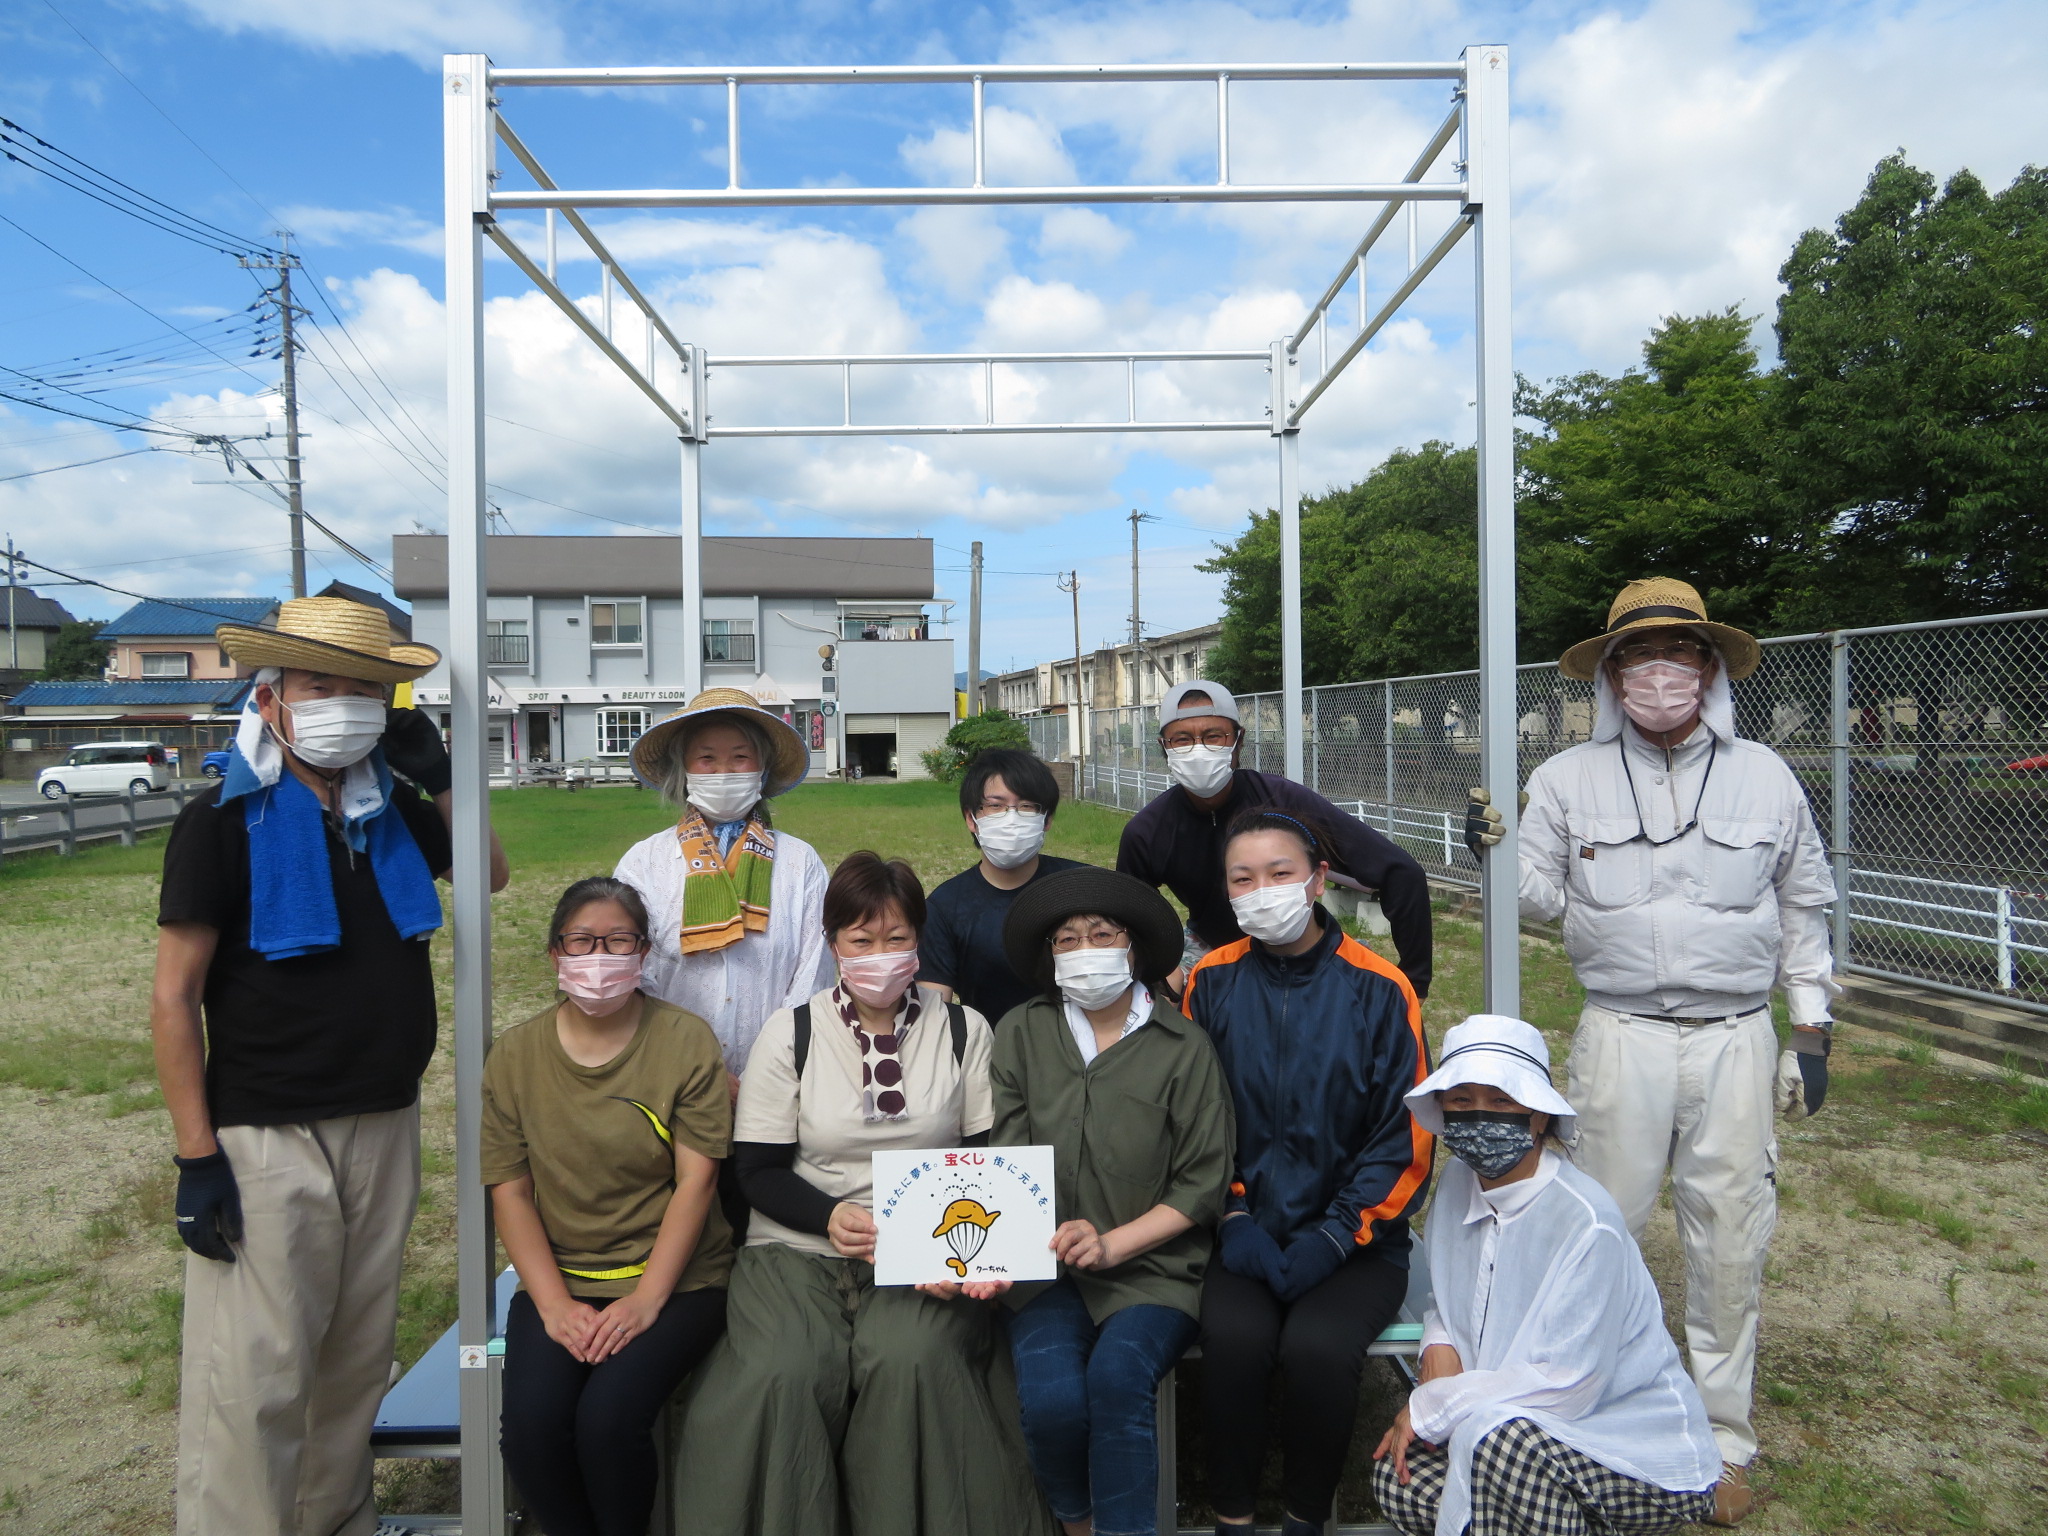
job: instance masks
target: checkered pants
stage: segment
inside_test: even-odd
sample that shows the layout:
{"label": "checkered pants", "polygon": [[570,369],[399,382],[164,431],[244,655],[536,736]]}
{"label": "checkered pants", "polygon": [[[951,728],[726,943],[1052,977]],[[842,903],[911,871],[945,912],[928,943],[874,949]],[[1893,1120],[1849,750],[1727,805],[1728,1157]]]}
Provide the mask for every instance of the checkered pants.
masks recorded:
{"label": "checkered pants", "polygon": [[[1714,1490],[1695,1493],[1673,1492],[1621,1475],[1551,1437],[1526,1418],[1507,1421],[1480,1440],[1473,1454],[1470,1536],[1660,1536],[1681,1523],[1702,1519],[1714,1509]],[[1447,1476],[1447,1454],[1412,1442],[1406,1458],[1411,1480],[1405,1487],[1396,1481],[1391,1457],[1375,1465],[1374,1490],[1384,1516],[1409,1536],[1432,1536]]]}

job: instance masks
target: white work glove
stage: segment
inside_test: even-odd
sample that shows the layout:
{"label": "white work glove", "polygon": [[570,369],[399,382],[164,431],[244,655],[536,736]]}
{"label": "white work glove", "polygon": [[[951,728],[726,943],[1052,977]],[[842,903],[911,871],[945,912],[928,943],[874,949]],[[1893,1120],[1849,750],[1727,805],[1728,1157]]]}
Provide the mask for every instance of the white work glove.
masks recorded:
{"label": "white work glove", "polygon": [[[1476,857],[1502,840],[1505,829],[1501,812],[1492,805],[1489,790],[1475,787],[1469,791],[1462,839]],[[1518,806],[1526,808],[1529,798],[1525,791],[1518,794]]]}
{"label": "white work glove", "polygon": [[1774,1082],[1774,1100],[1777,1113],[1788,1120],[1804,1119],[1818,1112],[1824,1101],[1828,1085],[1828,1058],[1826,1049],[1832,1042],[1824,1033],[1821,1038],[1823,1048],[1818,1051],[1805,1051],[1789,1048],[1781,1053]]}

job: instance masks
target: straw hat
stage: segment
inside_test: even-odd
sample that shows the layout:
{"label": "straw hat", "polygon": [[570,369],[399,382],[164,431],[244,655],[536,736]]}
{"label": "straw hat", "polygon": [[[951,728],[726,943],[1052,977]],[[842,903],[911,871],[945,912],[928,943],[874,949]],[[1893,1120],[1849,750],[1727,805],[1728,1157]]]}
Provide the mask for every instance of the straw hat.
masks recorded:
{"label": "straw hat", "polygon": [[1013,901],[1002,932],[1005,954],[1015,975],[1028,981],[1038,974],[1039,959],[1049,933],[1068,918],[1084,914],[1105,916],[1127,928],[1132,938],[1134,971],[1140,976],[1164,977],[1180,964],[1184,936],[1178,915],[1157,890],[1131,875],[1084,864],[1027,883]]}
{"label": "straw hat", "polygon": [[218,646],[237,661],[253,667],[290,668],[385,684],[408,682],[425,674],[441,661],[440,653],[432,647],[409,643],[394,645],[387,615],[380,609],[340,598],[315,597],[287,599],[281,606],[275,627],[224,623],[214,631]]}
{"label": "straw hat", "polygon": [[752,694],[734,687],[714,687],[701,691],[684,709],[653,724],[637,738],[631,749],[631,763],[637,776],[650,787],[659,788],[664,778],[664,762],[675,741],[695,723],[722,718],[730,722],[747,721],[759,728],[770,742],[771,756],[763,786],[764,797],[773,798],[801,784],[810,769],[810,751],[799,735],[781,716],[763,707]]}
{"label": "straw hat", "polygon": [[1689,583],[1669,578],[1651,578],[1629,582],[1612,604],[1605,633],[1574,645],[1565,652],[1558,665],[1565,676],[1591,682],[1615,637],[1627,629],[1684,627],[1699,631],[1717,646],[1730,680],[1741,680],[1755,671],[1760,662],[1761,651],[1754,637],[1733,627],[1709,622],[1701,595]]}
{"label": "straw hat", "polygon": [[1445,1128],[1438,1094],[1461,1085],[1478,1084],[1496,1087],[1527,1108],[1553,1116],[1552,1130],[1568,1141],[1576,1122],[1575,1110],[1552,1085],[1548,1047],[1540,1032],[1524,1021],[1504,1015],[1472,1015],[1446,1032],[1436,1071],[1403,1098],[1417,1124],[1436,1136]]}

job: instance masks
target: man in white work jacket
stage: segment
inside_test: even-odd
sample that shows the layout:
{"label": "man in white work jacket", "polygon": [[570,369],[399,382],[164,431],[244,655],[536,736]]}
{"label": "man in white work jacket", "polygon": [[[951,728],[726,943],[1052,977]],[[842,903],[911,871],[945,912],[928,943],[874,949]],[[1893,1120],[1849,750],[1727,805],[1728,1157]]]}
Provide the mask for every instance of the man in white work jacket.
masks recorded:
{"label": "man in white work jacket", "polygon": [[[1836,888],[1804,791],[1788,765],[1768,747],[1735,735],[1730,683],[1754,672],[1761,655],[1752,636],[1709,620],[1697,591],[1681,581],[1632,581],[1612,605],[1606,631],[1567,650],[1560,670],[1597,686],[1593,739],[1551,757],[1530,776],[1520,838],[1520,907],[1525,917],[1563,921],[1563,942],[1587,996],[1569,1058],[1569,1097],[1580,1113],[1574,1160],[1611,1192],[1639,1239],[1669,1171],[1686,1265],[1686,1333],[1690,1363],[1725,1463],[1714,1524],[1734,1525],[1751,1507],[1746,1468],[1758,1449],[1751,1411],[1762,1270],[1776,1218],[1774,1112],[1797,1118],[1818,1109],[1824,1093],[1834,984],[1825,910]],[[1499,840],[1498,815],[1475,790],[1466,839],[1480,848]],[[1769,1006],[1773,987],[1783,988],[1793,1029],[1793,1046],[1781,1056]]]}

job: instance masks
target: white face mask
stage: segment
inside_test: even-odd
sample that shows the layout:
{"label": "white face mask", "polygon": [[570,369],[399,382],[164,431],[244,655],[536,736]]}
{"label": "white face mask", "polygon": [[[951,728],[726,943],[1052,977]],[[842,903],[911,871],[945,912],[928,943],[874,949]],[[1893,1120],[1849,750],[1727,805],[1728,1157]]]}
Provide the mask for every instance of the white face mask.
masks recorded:
{"label": "white face mask", "polygon": [[1294,942],[1306,930],[1311,914],[1308,882],[1264,886],[1230,900],[1239,927],[1249,936],[1269,945],[1284,945]]}
{"label": "white face mask", "polygon": [[1169,773],[1178,784],[1198,797],[1207,798],[1218,794],[1229,780],[1232,772],[1233,747],[1216,747],[1194,744],[1186,747],[1169,749],[1165,752]]}
{"label": "white face mask", "polygon": [[979,816],[975,821],[975,839],[983,855],[994,868],[1009,870],[1020,866],[1037,855],[1045,839],[1046,818],[1043,813],[1008,809]]}
{"label": "white face mask", "polygon": [[1128,948],[1097,949],[1085,947],[1068,953],[1056,953],[1054,957],[1054,979],[1063,996],[1084,1010],[1101,1009],[1115,1000],[1132,985],[1131,952]]}
{"label": "white face mask", "polygon": [[349,695],[284,704],[291,717],[292,738],[287,749],[311,767],[331,771],[347,768],[363,760],[376,747],[386,727],[387,707],[381,698]]}
{"label": "white face mask", "polygon": [[760,770],[751,772],[707,774],[687,773],[687,800],[713,824],[742,820],[761,799],[764,775]]}

